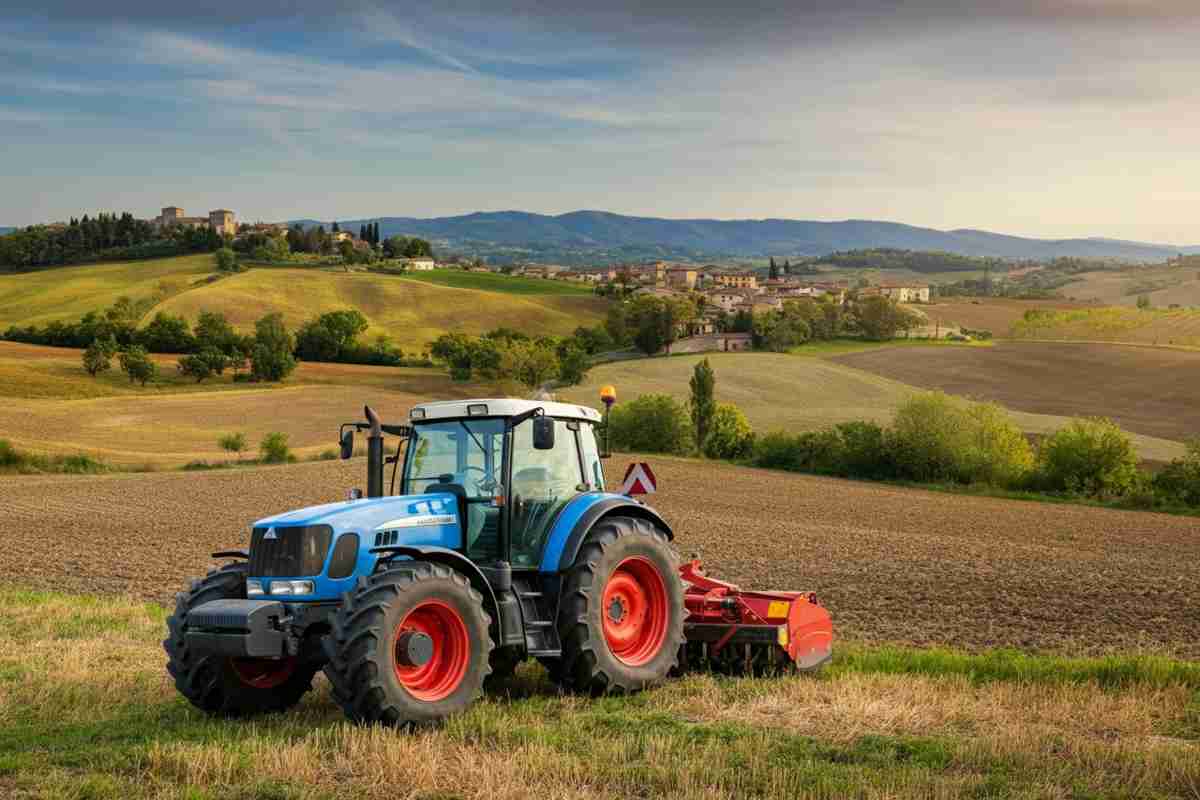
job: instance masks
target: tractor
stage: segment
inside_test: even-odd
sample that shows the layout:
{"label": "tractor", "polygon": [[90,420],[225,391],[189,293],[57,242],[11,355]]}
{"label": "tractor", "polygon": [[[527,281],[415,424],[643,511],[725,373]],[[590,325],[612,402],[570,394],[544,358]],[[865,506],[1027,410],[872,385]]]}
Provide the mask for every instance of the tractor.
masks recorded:
{"label": "tractor", "polygon": [[[316,671],[325,670],[335,700],[352,721],[397,726],[430,724],[467,707],[485,687],[503,681],[526,659],[537,659],[562,689],[589,694],[638,691],[686,669],[707,668],[730,672],[815,668],[829,659],[832,631],[828,614],[811,593],[746,591],[706,576],[696,560],[682,565],[673,548],[671,527],[654,509],[633,497],[606,491],[597,432],[603,417],[592,407],[506,398],[425,403],[412,408],[406,424],[386,424],[367,406],[365,422],[343,423],[338,434],[342,458],[354,455],[356,433],[366,432],[367,493],[352,488],[348,500],[294,510],[259,520],[251,528],[248,549],[212,553],[226,563],[178,594],[164,646],[176,688],[196,707],[214,714],[241,715],[289,709],[311,688]],[[384,435],[399,439],[393,454],[386,454]]]}

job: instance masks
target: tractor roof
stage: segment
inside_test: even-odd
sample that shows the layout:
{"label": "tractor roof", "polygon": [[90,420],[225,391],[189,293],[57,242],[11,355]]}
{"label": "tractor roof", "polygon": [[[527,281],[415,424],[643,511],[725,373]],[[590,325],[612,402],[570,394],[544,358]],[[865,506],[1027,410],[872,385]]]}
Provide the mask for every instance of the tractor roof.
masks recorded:
{"label": "tractor roof", "polygon": [[[597,423],[601,421],[600,413],[592,408],[574,404],[546,401],[515,399],[470,399],[427,403],[414,406],[409,417],[415,421],[421,420],[467,418],[473,416],[508,417],[517,415],[531,409],[541,407],[549,417],[575,419]],[[486,406],[486,411],[476,411],[473,415],[469,409],[478,406]]]}

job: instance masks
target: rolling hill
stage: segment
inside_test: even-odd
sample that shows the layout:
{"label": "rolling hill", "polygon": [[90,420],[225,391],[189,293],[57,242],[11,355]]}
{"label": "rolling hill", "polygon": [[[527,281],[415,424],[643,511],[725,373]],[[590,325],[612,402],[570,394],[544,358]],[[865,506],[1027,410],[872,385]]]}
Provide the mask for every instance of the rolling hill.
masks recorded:
{"label": "rolling hill", "polygon": [[325,311],[357,307],[371,323],[365,338],[387,333],[401,348],[413,353],[449,329],[476,334],[501,325],[533,333],[566,334],[579,325],[593,325],[602,318],[606,301],[588,294],[562,293],[562,283],[514,279],[514,287],[530,292],[544,286],[544,293],[519,293],[507,290],[490,289],[478,281],[468,286],[445,285],[436,272],[417,279],[378,274],[348,273],[320,268],[256,269],[213,280],[212,254],[145,261],[68,267],[23,274],[0,275],[0,327],[77,319],[90,310],[102,310],[121,296],[154,302],[145,318],[161,310],[182,315],[193,322],[202,310],[220,311],[239,329],[250,330],[256,319],[279,310],[291,328]]}
{"label": "rolling hill", "polygon": [[[970,229],[945,231],[884,221],[850,220],[831,222],[779,219],[746,220],[678,219],[627,216],[599,211],[578,211],[553,216],[517,211],[499,211],[438,218],[382,217],[365,220],[339,220],[344,229],[354,230],[367,221],[378,221],[382,235],[406,234],[420,236],[457,251],[487,256],[495,260],[529,258],[556,260],[566,264],[651,258],[703,259],[738,256],[816,256],[839,250],[885,247],[919,250],[937,250],[977,256],[1042,259],[1065,256],[1157,261],[1182,252],[1200,252],[1200,246],[1182,247],[1099,238],[1051,240],[1021,237]],[[317,220],[296,220],[303,225],[317,224]]]}

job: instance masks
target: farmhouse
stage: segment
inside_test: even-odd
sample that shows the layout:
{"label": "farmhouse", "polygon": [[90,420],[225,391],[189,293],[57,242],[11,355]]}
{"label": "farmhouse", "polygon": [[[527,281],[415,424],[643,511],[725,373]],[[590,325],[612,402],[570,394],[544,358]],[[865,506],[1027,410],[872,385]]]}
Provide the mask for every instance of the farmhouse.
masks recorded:
{"label": "farmhouse", "polygon": [[691,290],[696,288],[698,279],[698,271],[692,267],[672,267],[666,270],[666,284],[672,288],[687,290]]}
{"label": "farmhouse", "polygon": [[413,258],[406,261],[406,268],[413,271],[429,271],[434,270],[436,266],[435,261],[431,258]]}
{"label": "farmhouse", "polygon": [[708,352],[714,351],[725,352],[739,352],[751,350],[753,345],[753,335],[749,333],[737,333],[727,332],[695,336],[677,340],[667,347],[666,352],[670,354]]}
{"label": "farmhouse", "polygon": [[709,291],[706,296],[709,303],[728,312],[733,311],[736,306],[746,302],[752,302],[754,292],[749,290],[726,288],[717,288]]}
{"label": "farmhouse", "polygon": [[930,302],[930,289],[929,285],[905,284],[881,284],[878,288],[878,294],[893,299],[901,303]]}

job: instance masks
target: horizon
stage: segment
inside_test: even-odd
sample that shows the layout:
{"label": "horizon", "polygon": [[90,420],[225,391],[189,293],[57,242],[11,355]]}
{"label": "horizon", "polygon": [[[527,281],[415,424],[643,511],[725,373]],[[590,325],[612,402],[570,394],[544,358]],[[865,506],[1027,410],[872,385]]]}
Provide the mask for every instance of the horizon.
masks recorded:
{"label": "horizon", "polygon": [[431,218],[516,209],[553,216],[601,207],[623,215],[683,220],[885,221],[942,231],[979,230],[1037,239],[1103,238],[1186,247],[1200,239],[1194,216],[1200,167],[1192,152],[1200,130],[1200,89],[1190,78],[1200,65],[1194,46],[1200,7],[1185,1],[1064,0],[954,3],[916,0],[898,11],[882,0],[815,0],[780,10],[763,1],[731,9],[722,3],[564,3],[548,9],[532,0],[512,0],[502,10],[469,0],[438,3],[277,0],[207,11],[134,0],[97,7],[76,0],[15,0],[0,29],[0,179],[10,190],[0,197],[0,224],[22,227],[110,209],[149,217],[171,202],[195,212],[229,206],[244,220],[308,219],[317,194],[329,219]]}

